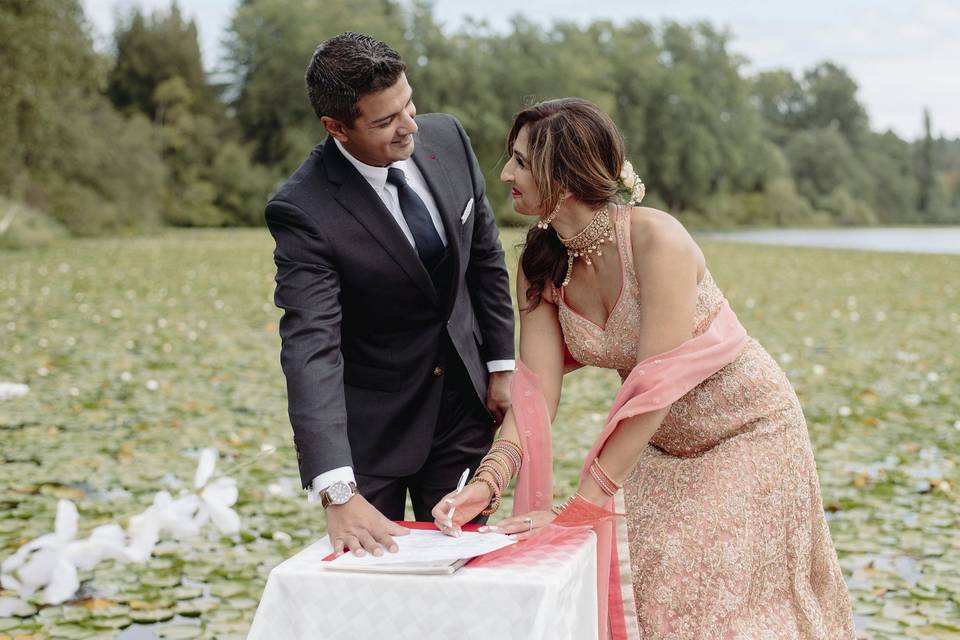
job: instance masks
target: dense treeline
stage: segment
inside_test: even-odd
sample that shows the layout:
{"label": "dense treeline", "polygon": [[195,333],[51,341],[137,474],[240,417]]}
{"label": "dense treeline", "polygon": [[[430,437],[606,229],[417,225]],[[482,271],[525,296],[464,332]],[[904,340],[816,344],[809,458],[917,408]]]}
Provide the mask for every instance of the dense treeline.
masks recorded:
{"label": "dense treeline", "polygon": [[109,54],[96,53],[78,0],[3,0],[0,11],[0,247],[36,244],[57,235],[115,233],[159,226],[236,226],[260,224],[263,200],[324,135],[305,97],[302,72],[316,43],[343,30],[365,31],[394,45],[406,59],[419,110],[453,112],[469,131],[502,221],[511,221],[506,193],[496,187],[506,131],[513,114],[528,101],[568,95],[587,97],[609,110],[624,132],[630,159],[648,186],[648,203],[670,211],[695,226],[932,223],[960,223],[960,141],[933,137],[930,113],[923,113],[926,135],[914,142],[871,130],[854,81],[840,66],[825,62],[798,76],[782,70],[745,75],[745,59],[729,49],[731,36],[705,23],[651,25],[637,20],[620,25],[601,20],[585,26],[561,22],[547,28],[517,16],[509,33],[494,32],[483,23],[469,23],[455,33],[440,27],[427,3],[401,4],[393,0],[240,0],[226,34],[225,83],[216,84],[202,66],[196,27],[173,3],[169,10],[147,15],[135,9],[117,24]]}

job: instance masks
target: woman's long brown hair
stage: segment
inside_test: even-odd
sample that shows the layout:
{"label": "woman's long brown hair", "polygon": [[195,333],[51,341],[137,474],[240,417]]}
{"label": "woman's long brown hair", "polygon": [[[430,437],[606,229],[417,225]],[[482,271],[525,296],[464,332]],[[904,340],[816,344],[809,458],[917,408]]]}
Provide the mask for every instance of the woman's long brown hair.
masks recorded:
{"label": "woman's long brown hair", "polygon": [[[593,103],[579,98],[564,98],[542,102],[521,111],[514,119],[507,143],[507,155],[512,155],[516,138],[523,127],[528,127],[528,148],[526,154],[530,170],[541,197],[542,213],[553,211],[566,190],[573,198],[597,208],[615,200],[618,192],[618,179],[624,160],[624,148],[622,136],[610,117]],[[566,274],[567,266],[566,251],[552,226],[544,230],[534,226],[528,231],[520,261],[521,267],[529,285],[525,293],[528,305],[524,312],[535,308],[540,302],[548,282],[559,288]]]}

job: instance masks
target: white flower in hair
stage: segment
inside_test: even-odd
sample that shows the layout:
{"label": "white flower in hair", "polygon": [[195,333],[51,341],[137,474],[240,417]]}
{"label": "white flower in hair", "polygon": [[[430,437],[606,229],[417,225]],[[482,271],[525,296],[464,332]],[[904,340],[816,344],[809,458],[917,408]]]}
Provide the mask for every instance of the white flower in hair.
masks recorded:
{"label": "white flower in hair", "polygon": [[628,159],[623,165],[620,176],[620,182],[627,188],[632,190],[639,179],[631,163]]}
{"label": "white flower in hair", "polygon": [[618,181],[621,186],[621,192],[624,200],[630,205],[634,206],[639,204],[642,200],[645,194],[645,185],[636,173],[630,161],[625,159]]}

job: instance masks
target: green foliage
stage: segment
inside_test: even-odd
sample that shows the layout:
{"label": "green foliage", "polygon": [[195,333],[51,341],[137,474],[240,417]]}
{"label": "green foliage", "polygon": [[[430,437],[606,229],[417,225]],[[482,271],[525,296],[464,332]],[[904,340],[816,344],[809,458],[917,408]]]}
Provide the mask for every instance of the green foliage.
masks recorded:
{"label": "green foliage", "polygon": [[831,216],[839,225],[858,226],[865,226],[877,223],[876,214],[867,203],[852,196],[845,188],[838,186],[825,197],[818,199],[819,207],[831,215]]}
{"label": "green foliage", "polygon": [[78,1],[38,0],[34,2],[7,2],[0,6],[0,40],[4,62],[0,69],[0,121],[5,129],[0,138],[0,151],[6,159],[0,172],[0,193],[7,193],[52,216],[73,233],[91,235],[120,229],[147,226],[156,221],[164,171],[158,159],[149,124],[141,117],[123,118],[101,94],[103,63],[93,51]]}
{"label": "green foliage", "polygon": [[[403,42],[403,26],[399,18],[399,8],[389,1],[379,0],[247,0],[239,5],[227,33],[228,66],[236,80],[237,96],[234,102],[237,120],[247,139],[254,144],[254,159],[260,164],[275,165],[289,161],[290,156],[285,131],[288,127],[304,128],[311,124],[316,141],[321,138],[322,129],[307,100],[304,82],[304,72],[314,49],[322,40],[347,30],[361,31],[392,43]],[[289,173],[301,159],[280,168]]]}
{"label": "green foliage", "polygon": [[158,11],[147,17],[136,7],[116,25],[114,36],[116,62],[108,76],[107,94],[118,108],[127,112],[140,111],[153,120],[162,108],[155,91],[165,81],[178,78],[198,103],[196,108],[209,114],[216,114],[223,110],[213,89],[207,82],[197,37],[197,29],[192,20],[184,20],[175,0],[168,12]]}
{"label": "green foliage", "polygon": [[175,2],[168,12],[158,12],[147,18],[135,9],[115,32],[117,58],[110,75],[109,94],[118,108],[134,113],[142,113],[154,123],[156,147],[166,168],[166,182],[162,199],[162,219],[169,225],[199,227],[259,224],[264,201],[274,182],[272,172],[251,162],[248,149],[239,142],[236,130],[226,117],[225,106],[218,98],[218,90],[210,83],[203,71],[195,24],[184,21]]}
{"label": "green foliage", "polygon": [[216,193],[215,204],[225,217],[225,224],[229,226],[260,226],[263,222],[263,210],[265,195],[279,185],[278,175],[264,166],[255,164],[251,160],[251,154],[248,149],[235,142],[226,142],[219,147],[210,170],[209,179]]}
{"label": "green foliage", "polygon": [[0,190],[7,191],[13,190],[32,168],[54,154],[58,143],[56,127],[73,112],[89,93],[96,91],[100,85],[102,64],[94,52],[84,24],[81,6],[78,0],[13,0],[0,3],[0,103]]}
{"label": "green foliage", "polygon": [[16,201],[0,196],[0,250],[19,249],[28,249],[46,247],[54,241],[63,238],[66,234],[65,229],[48,215],[22,202]]}
{"label": "green foliage", "polygon": [[862,194],[870,190],[871,181],[848,142],[836,128],[803,129],[791,136],[784,150],[791,167],[798,192],[812,202],[832,192],[839,187],[848,186],[853,193]]}
{"label": "green foliage", "polygon": [[[326,135],[307,101],[303,72],[317,43],[346,29],[367,32],[393,45],[404,56],[419,112],[451,112],[465,125],[502,225],[528,223],[513,212],[500,180],[506,134],[514,114],[529,103],[550,98],[581,95],[611,113],[624,135],[627,156],[648,186],[647,205],[668,210],[694,226],[849,223],[954,223],[960,220],[960,142],[934,137],[928,113],[924,139],[912,144],[891,133],[872,133],[853,78],[840,66],[826,61],[797,75],[783,69],[745,75],[745,59],[730,50],[731,34],[705,23],[652,25],[642,21],[540,24],[517,14],[506,32],[494,31],[483,22],[469,21],[454,33],[437,22],[430,2],[387,0],[244,0],[238,4],[226,35],[228,88],[215,84],[203,69],[195,24],[183,16],[177,4],[149,14],[135,8],[121,18],[114,34],[114,59],[106,59],[94,52],[78,0],[8,0],[0,8],[0,156],[0,192],[54,216],[75,234],[96,234],[158,223],[188,226],[260,225],[264,199]],[[111,113],[105,95],[124,117]]]}
{"label": "green foliage", "polygon": [[854,80],[842,69],[832,62],[824,62],[805,72],[802,83],[804,99],[803,106],[798,115],[797,123],[800,128],[831,128],[837,130],[854,147],[858,146],[864,133],[868,130],[867,116],[865,110],[856,98],[857,86]]}
{"label": "green foliage", "polygon": [[123,117],[100,95],[89,98],[83,110],[73,114],[71,120],[57,122],[54,130],[60,142],[56,153],[49,156],[33,173],[28,192],[30,202],[39,203],[75,235],[95,235],[110,231],[129,230],[154,226],[159,222],[165,170],[157,150],[152,128],[143,116]]}

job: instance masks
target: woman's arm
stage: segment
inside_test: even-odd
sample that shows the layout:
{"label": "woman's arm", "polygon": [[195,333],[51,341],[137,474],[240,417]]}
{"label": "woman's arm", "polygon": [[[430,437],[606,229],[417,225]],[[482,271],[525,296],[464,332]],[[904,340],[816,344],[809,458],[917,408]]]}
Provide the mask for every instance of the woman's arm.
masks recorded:
{"label": "woman's arm", "polygon": [[[564,372],[564,343],[556,306],[544,297],[535,308],[525,310],[528,281],[522,269],[518,267],[517,286],[517,299],[520,303],[520,359],[537,375],[551,421],[555,418],[559,403]],[[432,510],[437,526],[446,532],[458,530],[460,526],[476,517],[491,502],[492,494],[486,483],[471,483],[455,499],[450,493]],[[512,408],[507,411],[497,437],[507,439],[517,443],[521,442]],[[451,506],[455,506],[454,515],[448,521],[447,516]],[[454,499],[448,504],[447,499]]]}
{"label": "woman's arm", "polygon": [[[692,337],[697,295],[697,280],[703,256],[693,240],[679,222],[663,212],[647,209],[641,212],[634,210],[631,228],[634,264],[639,283],[641,304],[639,341],[637,362],[675,348]],[[608,439],[598,458],[601,468],[618,484],[622,484],[637,463],[645,447],[670,410],[666,408],[629,418]],[[598,505],[604,505],[610,498],[589,475],[582,480],[579,491],[584,498]]]}

